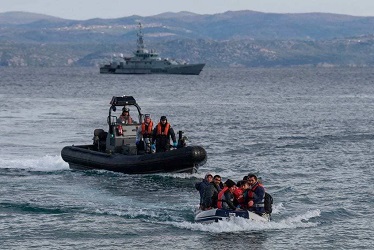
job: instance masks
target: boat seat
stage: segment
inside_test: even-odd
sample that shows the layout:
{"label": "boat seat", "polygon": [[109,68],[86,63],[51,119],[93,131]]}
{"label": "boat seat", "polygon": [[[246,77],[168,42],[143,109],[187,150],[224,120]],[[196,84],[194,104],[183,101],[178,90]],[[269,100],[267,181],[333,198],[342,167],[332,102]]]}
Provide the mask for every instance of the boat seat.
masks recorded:
{"label": "boat seat", "polygon": [[[114,136],[107,136],[107,150],[112,150],[116,152],[120,152],[127,151],[133,152],[136,147],[136,137],[137,131],[139,124],[117,124],[112,126],[111,128],[113,132],[114,130]],[[122,127],[122,132],[121,134],[121,130],[118,126],[121,125]]]}

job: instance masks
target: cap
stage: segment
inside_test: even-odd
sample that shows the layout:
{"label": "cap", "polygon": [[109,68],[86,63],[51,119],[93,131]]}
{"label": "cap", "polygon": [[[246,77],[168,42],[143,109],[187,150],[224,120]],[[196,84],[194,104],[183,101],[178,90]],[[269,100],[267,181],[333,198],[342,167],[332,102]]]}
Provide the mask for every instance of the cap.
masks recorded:
{"label": "cap", "polygon": [[129,108],[125,107],[123,107],[122,111],[125,112],[129,112],[131,110]]}
{"label": "cap", "polygon": [[160,120],[167,120],[166,116],[161,116]]}
{"label": "cap", "polygon": [[150,118],[150,114],[146,114],[145,113],[144,118]]}
{"label": "cap", "polygon": [[236,185],[236,183],[230,179],[228,179],[227,181],[226,179],[225,185],[230,188]]}

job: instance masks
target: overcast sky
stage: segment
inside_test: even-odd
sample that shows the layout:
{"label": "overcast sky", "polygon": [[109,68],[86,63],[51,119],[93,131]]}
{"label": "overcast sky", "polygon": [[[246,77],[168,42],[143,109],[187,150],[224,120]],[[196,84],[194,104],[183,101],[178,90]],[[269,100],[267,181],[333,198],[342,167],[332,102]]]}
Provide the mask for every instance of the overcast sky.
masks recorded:
{"label": "overcast sky", "polygon": [[187,11],[199,14],[207,14],[222,13],[230,10],[234,11],[239,10],[251,10],[264,12],[281,13],[297,13],[318,12],[344,14],[359,16],[374,16],[374,0],[0,0],[0,13],[11,11],[24,11],[50,15],[68,19],[77,19],[82,20],[94,18],[113,18],[124,17],[133,15],[148,16],[159,14],[165,12],[172,12]]}

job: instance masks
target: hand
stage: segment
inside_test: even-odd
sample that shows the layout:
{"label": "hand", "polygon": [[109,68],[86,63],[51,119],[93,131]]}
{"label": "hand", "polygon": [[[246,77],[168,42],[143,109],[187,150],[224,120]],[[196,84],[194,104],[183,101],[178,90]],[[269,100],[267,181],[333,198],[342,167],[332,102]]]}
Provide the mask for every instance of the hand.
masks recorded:
{"label": "hand", "polygon": [[251,201],[248,202],[248,206],[251,207],[255,204],[254,203],[252,199]]}
{"label": "hand", "polygon": [[173,145],[174,148],[178,147],[177,146],[177,142],[174,142]]}

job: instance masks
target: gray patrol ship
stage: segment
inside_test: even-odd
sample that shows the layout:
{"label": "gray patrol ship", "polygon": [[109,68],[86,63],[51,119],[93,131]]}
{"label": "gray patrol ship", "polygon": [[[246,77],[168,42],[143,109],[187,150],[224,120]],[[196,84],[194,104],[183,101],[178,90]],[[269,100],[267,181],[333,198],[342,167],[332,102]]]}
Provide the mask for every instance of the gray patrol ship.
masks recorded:
{"label": "gray patrol ship", "polygon": [[180,63],[174,60],[169,59],[165,58],[161,58],[158,53],[153,50],[147,50],[144,44],[143,39],[142,26],[139,22],[139,30],[137,34],[138,37],[137,42],[137,49],[134,53],[134,57],[126,57],[120,56],[118,61],[113,61],[100,67],[100,73],[103,74],[174,74],[195,75],[199,75],[206,63],[194,64]]}

